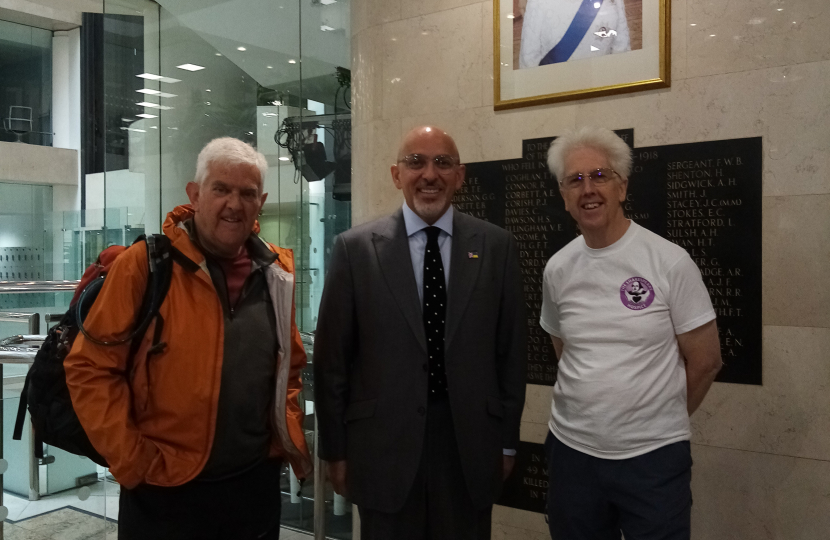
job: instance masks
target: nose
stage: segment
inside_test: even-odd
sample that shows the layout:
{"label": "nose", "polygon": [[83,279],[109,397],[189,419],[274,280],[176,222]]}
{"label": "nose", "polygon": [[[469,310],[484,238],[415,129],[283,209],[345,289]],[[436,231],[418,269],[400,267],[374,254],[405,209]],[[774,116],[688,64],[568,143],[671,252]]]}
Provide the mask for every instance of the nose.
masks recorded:
{"label": "nose", "polygon": [[422,172],[422,176],[424,179],[431,180],[437,179],[440,175],[439,171],[433,159],[427,160],[427,161],[427,162]]}
{"label": "nose", "polygon": [[238,210],[242,208],[241,199],[240,194],[233,189],[226,199],[226,206],[230,209],[234,210]]}
{"label": "nose", "polygon": [[593,194],[596,190],[596,185],[590,176],[585,176],[581,185],[581,189],[584,194]]}

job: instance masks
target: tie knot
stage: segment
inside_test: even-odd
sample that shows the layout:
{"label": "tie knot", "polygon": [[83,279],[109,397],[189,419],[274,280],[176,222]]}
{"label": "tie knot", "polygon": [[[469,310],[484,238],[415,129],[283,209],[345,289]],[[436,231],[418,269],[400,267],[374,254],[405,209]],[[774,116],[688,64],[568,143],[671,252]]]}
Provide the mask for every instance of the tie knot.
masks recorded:
{"label": "tie knot", "polygon": [[427,236],[428,242],[436,242],[438,238],[439,234],[441,230],[440,228],[434,226],[430,226],[425,229]]}

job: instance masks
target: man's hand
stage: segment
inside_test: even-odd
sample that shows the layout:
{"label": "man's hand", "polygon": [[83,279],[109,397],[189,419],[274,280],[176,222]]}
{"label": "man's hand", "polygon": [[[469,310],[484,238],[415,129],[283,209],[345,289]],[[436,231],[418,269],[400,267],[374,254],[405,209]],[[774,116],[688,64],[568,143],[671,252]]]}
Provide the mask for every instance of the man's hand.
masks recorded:
{"label": "man's hand", "polygon": [[503,480],[506,480],[511,474],[515,464],[515,456],[503,455]]}
{"label": "man's hand", "polygon": [[327,466],[327,473],[335,492],[339,495],[345,497],[347,496],[346,489],[346,483],[347,467],[346,460],[340,460],[342,461],[326,462]]}

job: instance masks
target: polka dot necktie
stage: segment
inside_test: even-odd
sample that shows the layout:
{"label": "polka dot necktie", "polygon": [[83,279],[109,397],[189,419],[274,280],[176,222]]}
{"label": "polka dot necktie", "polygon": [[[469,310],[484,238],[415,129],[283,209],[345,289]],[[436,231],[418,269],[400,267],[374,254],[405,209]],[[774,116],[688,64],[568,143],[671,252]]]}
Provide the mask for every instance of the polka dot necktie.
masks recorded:
{"label": "polka dot necktie", "polygon": [[441,397],[447,395],[447,382],[444,364],[444,337],[446,302],[446,291],[444,270],[438,240],[440,229],[436,227],[429,227],[425,229],[427,236],[427,243],[424,259],[423,286],[423,318],[427,342],[429,376],[428,381],[428,392],[430,397]]}

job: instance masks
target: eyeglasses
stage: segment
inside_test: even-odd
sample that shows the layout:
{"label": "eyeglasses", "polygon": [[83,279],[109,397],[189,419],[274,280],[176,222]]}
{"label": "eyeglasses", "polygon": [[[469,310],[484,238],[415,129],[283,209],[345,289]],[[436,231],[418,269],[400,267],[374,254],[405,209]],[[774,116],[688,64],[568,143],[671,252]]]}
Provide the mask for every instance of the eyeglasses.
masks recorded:
{"label": "eyeglasses", "polygon": [[585,178],[589,178],[594,185],[602,185],[609,181],[615,176],[619,176],[617,172],[609,168],[599,168],[588,173],[582,173],[580,172],[567,176],[560,181],[560,186],[564,189],[568,190],[578,188],[583,182]]}
{"label": "eyeglasses", "polygon": [[402,162],[406,164],[407,168],[414,171],[419,171],[424,169],[429,161],[432,161],[437,169],[442,172],[450,172],[454,167],[460,163],[458,159],[448,155],[439,155],[432,158],[419,154],[410,154],[398,160],[398,163]]}

